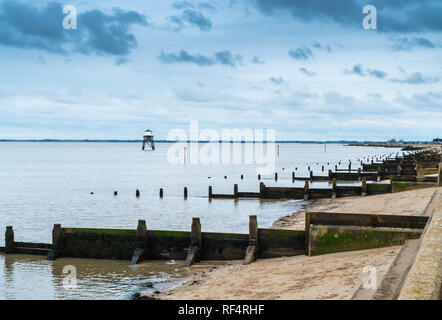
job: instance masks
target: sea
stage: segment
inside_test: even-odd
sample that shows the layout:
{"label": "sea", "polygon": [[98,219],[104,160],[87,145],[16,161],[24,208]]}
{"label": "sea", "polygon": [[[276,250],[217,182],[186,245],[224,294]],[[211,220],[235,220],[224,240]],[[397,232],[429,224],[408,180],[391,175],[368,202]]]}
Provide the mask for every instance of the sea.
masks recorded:
{"label": "sea", "polygon": [[[359,168],[361,161],[368,162],[379,157],[401,153],[399,148],[349,146],[335,143],[277,143],[272,153],[272,172],[261,172],[262,164],[246,157],[255,151],[253,144],[245,143],[230,147],[230,159],[238,151],[240,162],[221,157],[226,148],[201,143],[195,148],[197,154],[207,155],[207,149],[219,150],[219,161],[205,161],[202,156],[197,161],[190,155],[192,146],[181,149],[183,144],[155,143],[155,150],[141,150],[141,142],[0,142],[0,246],[4,245],[4,231],[7,226],[13,226],[16,241],[51,243],[51,234],[54,223],[65,227],[136,228],[139,219],[146,220],[147,228],[158,230],[190,230],[192,217],[200,217],[203,232],[223,232],[248,233],[248,215],[257,215],[259,226],[263,228],[270,227],[278,218],[298,212],[306,203],[302,200],[289,200],[267,201],[255,199],[208,199],[208,189],[211,185],[214,193],[233,194],[233,185],[238,184],[239,192],[259,192],[259,183],[264,182],[266,186],[305,186],[303,181],[291,182],[292,171],[299,177],[309,177],[309,168],[317,175],[327,175],[329,169],[347,169],[350,161],[353,169]],[[181,267],[181,261],[145,261],[135,266],[129,266],[129,261],[61,258],[51,262],[40,256],[0,253],[0,299],[130,299],[135,292],[143,293],[178,285],[187,279],[193,271]],[[324,188],[330,187],[328,182],[313,182],[311,187]],[[72,265],[75,271],[75,281],[67,282],[67,275],[72,275]],[[183,196],[185,186],[188,191],[188,198]],[[163,188],[164,196],[160,198],[159,189]],[[279,174],[276,182],[273,171]],[[141,193],[136,198],[136,190]],[[204,267],[203,263],[195,268]]]}

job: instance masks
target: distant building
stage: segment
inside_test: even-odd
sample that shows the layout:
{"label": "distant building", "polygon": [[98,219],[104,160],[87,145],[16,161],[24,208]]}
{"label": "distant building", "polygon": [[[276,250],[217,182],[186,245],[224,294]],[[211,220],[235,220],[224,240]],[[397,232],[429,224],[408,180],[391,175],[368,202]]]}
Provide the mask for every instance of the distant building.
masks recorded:
{"label": "distant building", "polygon": [[151,150],[155,150],[155,147],[153,137],[154,137],[152,131],[149,129],[148,129],[144,131],[143,137],[143,141],[142,150],[145,150],[145,146],[147,145],[151,147]]}
{"label": "distant building", "polygon": [[442,139],[440,138],[437,138],[433,139],[433,144],[442,144]]}

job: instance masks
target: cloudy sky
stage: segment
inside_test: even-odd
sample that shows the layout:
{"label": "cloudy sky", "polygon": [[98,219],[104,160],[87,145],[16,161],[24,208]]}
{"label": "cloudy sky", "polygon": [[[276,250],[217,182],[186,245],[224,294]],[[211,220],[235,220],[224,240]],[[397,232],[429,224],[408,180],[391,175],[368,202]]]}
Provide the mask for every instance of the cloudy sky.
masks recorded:
{"label": "cloudy sky", "polygon": [[[48,1],[0,0],[0,138],[23,139],[31,138],[118,139],[137,139],[149,127],[158,138],[166,138],[169,131],[175,128],[188,128],[190,120],[198,120],[200,128],[275,129],[277,140],[379,140],[392,138],[416,140],[428,140],[442,134],[442,2],[438,0],[409,1],[405,0],[287,0],[115,1]],[[361,9],[369,3],[377,8],[377,30],[365,30],[362,26],[364,15]],[[77,11],[77,30],[63,29],[64,5],[74,5]]]}

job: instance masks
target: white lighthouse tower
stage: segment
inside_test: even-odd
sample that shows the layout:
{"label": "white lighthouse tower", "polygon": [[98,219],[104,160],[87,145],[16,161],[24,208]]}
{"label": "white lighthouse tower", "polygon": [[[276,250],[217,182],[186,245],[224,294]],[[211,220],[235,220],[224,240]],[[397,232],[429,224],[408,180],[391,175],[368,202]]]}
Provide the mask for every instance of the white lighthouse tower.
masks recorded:
{"label": "white lighthouse tower", "polygon": [[151,147],[151,150],[155,150],[154,142],[153,137],[154,137],[152,132],[150,129],[146,129],[143,135],[143,141],[142,150],[146,150],[145,149],[146,144]]}

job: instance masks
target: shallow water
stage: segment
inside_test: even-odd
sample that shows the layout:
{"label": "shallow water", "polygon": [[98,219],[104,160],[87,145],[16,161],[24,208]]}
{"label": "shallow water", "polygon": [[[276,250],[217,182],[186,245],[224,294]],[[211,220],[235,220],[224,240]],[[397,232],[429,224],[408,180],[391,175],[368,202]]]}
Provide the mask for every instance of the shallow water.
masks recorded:
{"label": "shallow water", "polygon": [[[171,144],[157,143],[155,152],[141,150],[141,145],[136,143],[46,143],[2,142],[0,148],[0,231],[8,225],[14,226],[15,241],[51,242],[51,229],[56,222],[68,227],[136,228],[138,219],[146,219],[148,229],[189,230],[192,217],[200,217],[203,231],[235,232],[248,233],[248,215],[257,214],[260,227],[269,227],[277,218],[298,211],[304,201],[207,200],[208,185],[212,185],[214,193],[233,193],[233,185],[237,182],[240,191],[258,192],[259,186],[255,165],[172,165],[167,160],[167,152]],[[13,299],[127,298],[129,292],[141,290],[143,281],[154,281],[161,285],[172,284],[186,275],[179,265],[162,261],[144,263],[135,267],[129,267],[127,261],[103,261],[65,258],[50,262],[40,257],[13,255],[0,255],[0,298]],[[276,159],[277,182],[272,176],[262,176],[265,185],[290,186],[303,186],[303,181],[292,183],[290,173],[296,169],[296,176],[307,176],[309,164],[316,175],[325,175],[341,160],[340,168],[347,168],[350,159],[354,169],[358,167],[358,158],[396,153],[399,149],[352,147],[329,143],[326,148],[321,144],[296,144],[282,143],[279,148],[279,155]],[[78,278],[77,289],[67,292],[60,283],[64,275],[61,270],[70,263],[77,267]],[[328,187],[328,182],[314,183],[311,187]],[[183,189],[188,186],[188,199],[183,199]],[[164,188],[164,198],[159,198],[159,188]],[[135,198],[135,189],[140,189],[141,197]],[[0,243],[4,242],[4,231],[0,232]],[[112,194],[118,190],[118,197]]]}

